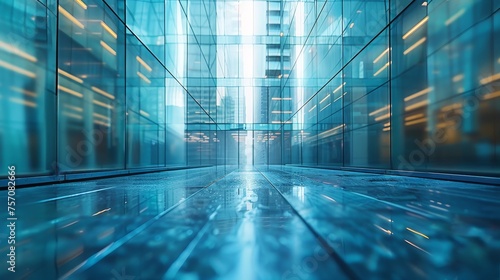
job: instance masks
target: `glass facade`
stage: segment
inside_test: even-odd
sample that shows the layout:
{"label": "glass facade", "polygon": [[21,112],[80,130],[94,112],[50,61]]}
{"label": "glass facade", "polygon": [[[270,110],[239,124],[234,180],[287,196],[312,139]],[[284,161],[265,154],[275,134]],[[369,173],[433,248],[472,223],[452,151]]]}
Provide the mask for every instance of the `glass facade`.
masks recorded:
{"label": "glass facade", "polygon": [[291,149],[283,159],[285,163],[313,166],[324,166],[490,175],[500,175],[500,127],[499,60],[498,35],[500,31],[498,4],[494,1],[329,1],[312,3],[289,3],[295,15],[286,39],[296,51],[292,52],[290,77],[284,81],[280,92],[285,93],[290,87],[293,103],[293,115],[283,120],[284,129],[291,132]]}
{"label": "glass facade", "polygon": [[453,173],[500,176],[500,4],[496,1],[411,1],[407,0],[363,1],[256,1],[90,0],[0,0],[0,131],[0,164],[15,165],[19,177],[59,175],[73,173],[222,165],[274,165],[289,164],[335,168],[342,167]]}

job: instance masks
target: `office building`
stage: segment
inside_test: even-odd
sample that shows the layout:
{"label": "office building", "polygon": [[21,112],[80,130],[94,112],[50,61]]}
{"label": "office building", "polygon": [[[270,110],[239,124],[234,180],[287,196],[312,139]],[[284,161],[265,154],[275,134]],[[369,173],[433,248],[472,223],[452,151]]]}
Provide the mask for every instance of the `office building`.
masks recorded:
{"label": "office building", "polygon": [[[500,0],[334,0],[330,1],[216,0],[0,0],[0,201],[4,201],[4,221],[15,223],[15,231],[5,227],[1,232],[2,279],[92,279],[500,279],[500,17]],[[16,272],[9,271],[12,255]]]}

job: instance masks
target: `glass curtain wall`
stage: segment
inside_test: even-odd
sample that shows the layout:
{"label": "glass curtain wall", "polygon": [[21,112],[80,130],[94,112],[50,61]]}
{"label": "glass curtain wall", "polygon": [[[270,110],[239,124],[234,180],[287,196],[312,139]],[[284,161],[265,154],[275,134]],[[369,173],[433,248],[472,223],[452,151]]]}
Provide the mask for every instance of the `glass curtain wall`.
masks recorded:
{"label": "glass curtain wall", "polygon": [[[191,78],[199,79],[207,73],[207,66],[195,73],[188,65],[194,55],[209,52],[209,63],[215,64],[215,43],[202,38],[199,44],[193,44],[204,31],[205,22],[216,19],[213,13],[201,13],[202,1],[186,2],[157,0],[137,1],[65,0],[22,1],[0,1],[0,21],[4,29],[0,33],[0,162],[5,165],[15,165],[18,177],[61,175],[72,173],[103,171],[115,172],[146,168],[158,168],[215,164],[216,155],[217,129],[215,121],[207,122],[211,108],[197,97],[205,88],[206,82],[215,93],[214,79],[196,83]],[[189,135],[210,135],[210,142],[207,146],[204,136],[197,139],[197,161],[191,149]],[[203,121],[190,128],[192,110]],[[0,174],[6,175],[6,170],[1,170]],[[210,124],[204,128],[201,123]]]}
{"label": "glass curtain wall", "polygon": [[494,1],[435,1],[322,1],[297,3],[287,40],[292,43],[292,67],[290,76],[281,87],[282,94],[288,91],[287,84],[292,89],[293,115],[290,129],[284,123],[283,128],[291,134],[291,150],[285,150],[284,163],[290,162],[298,165],[391,169],[411,171],[440,172],[500,176],[500,95],[499,91],[500,73],[500,20],[499,4]]}

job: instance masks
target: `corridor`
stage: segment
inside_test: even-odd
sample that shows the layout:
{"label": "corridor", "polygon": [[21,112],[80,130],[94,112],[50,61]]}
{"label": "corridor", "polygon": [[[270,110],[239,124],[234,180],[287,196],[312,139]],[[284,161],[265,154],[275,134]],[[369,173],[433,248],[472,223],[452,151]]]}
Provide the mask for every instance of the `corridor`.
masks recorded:
{"label": "corridor", "polygon": [[167,279],[288,280],[316,279],[383,280],[500,280],[500,0],[451,1],[375,0],[330,0],[326,1],[280,0],[126,0],[0,0],[0,197],[3,222],[0,232],[0,279],[145,280]]}
{"label": "corridor", "polygon": [[[500,279],[500,273],[500,188],[492,186],[374,174],[280,166],[251,167],[238,169],[220,166],[185,170],[181,170],[17,189],[16,193],[17,211],[17,279],[296,279]],[[6,200],[7,192],[1,191],[0,200]],[[8,247],[2,247],[1,255],[8,254]],[[6,279],[8,271],[2,270],[2,279]],[[7,238],[7,231],[2,231],[2,240]]]}

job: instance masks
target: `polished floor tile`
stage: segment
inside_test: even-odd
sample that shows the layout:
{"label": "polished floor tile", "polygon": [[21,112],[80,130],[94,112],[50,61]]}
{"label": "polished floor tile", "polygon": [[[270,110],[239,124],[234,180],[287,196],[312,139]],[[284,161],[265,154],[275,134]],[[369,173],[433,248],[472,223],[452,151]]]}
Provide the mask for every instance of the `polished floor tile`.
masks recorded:
{"label": "polished floor tile", "polygon": [[[17,211],[17,271],[14,278],[4,270],[0,272],[1,279],[79,279],[377,279],[500,279],[500,188],[496,186],[330,170],[278,166],[236,169],[227,167],[215,167],[173,171],[18,189],[16,193]],[[8,231],[0,231],[0,240],[6,240]],[[6,256],[8,248],[0,245],[0,254]],[[0,200],[6,201],[6,192],[0,192]]]}
{"label": "polished floor tile", "polygon": [[500,279],[500,187],[494,186],[405,177],[350,172],[289,167],[271,167],[263,170],[262,174],[281,192],[286,199],[313,228],[316,232],[325,237],[328,242],[347,264],[354,270],[361,279]]}

